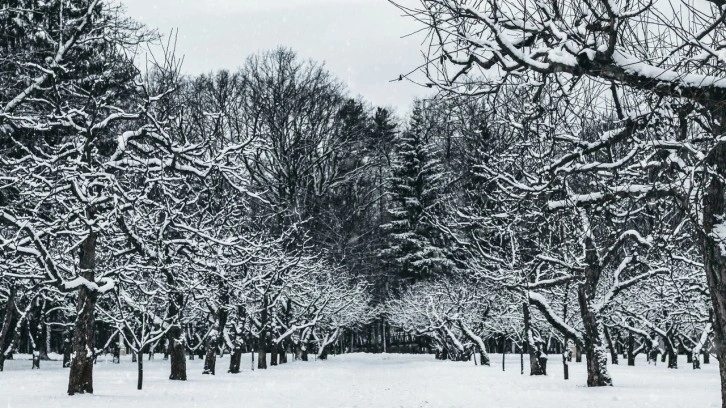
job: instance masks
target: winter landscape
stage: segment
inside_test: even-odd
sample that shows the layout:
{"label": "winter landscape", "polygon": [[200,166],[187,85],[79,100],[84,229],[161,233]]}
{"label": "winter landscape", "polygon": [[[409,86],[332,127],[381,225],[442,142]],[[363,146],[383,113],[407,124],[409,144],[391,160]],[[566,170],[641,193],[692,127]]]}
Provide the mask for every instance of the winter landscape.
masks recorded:
{"label": "winter landscape", "polygon": [[726,407],[726,211],[726,2],[719,0],[285,0],[278,1],[0,0],[0,405],[11,407],[160,406],[341,407]]}

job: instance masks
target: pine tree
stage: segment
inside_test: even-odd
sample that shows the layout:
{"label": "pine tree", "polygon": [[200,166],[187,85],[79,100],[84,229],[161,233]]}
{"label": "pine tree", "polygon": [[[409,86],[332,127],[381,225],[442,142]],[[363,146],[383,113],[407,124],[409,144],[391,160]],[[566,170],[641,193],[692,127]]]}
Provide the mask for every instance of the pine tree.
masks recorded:
{"label": "pine tree", "polygon": [[390,221],[382,227],[387,234],[386,247],[380,252],[397,277],[411,282],[447,274],[454,269],[453,251],[449,245],[449,240],[441,227],[445,213],[444,201],[446,182],[446,175],[437,156],[437,151],[421,103],[416,103],[409,128],[396,138],[393,151],[392,174],[389,181],[389,197],[390,201],[388,210]]}

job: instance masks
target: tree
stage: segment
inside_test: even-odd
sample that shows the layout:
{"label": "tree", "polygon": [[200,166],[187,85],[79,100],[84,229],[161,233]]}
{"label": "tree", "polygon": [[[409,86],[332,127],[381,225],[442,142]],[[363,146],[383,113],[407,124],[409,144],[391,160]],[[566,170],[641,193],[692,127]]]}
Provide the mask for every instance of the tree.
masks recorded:
{"label": "tree", "polygon": [[[0,103],[0,129],[4,151],[0,158],[3,180],[0,190],[0,221],[3,225],[0,247],[4,259],[19,259],[18,280],[41,280],[42,286],[77,294],[77,313],[73,335],[73,356],[67,393],[93,393],[94,317],[99,296],[111,291],[130,265],[155,263],[170,287],[170,316],[179,315],[183,299],[176,271],[190,270],[190,261],[185,268],[174,268],[175,256],[194,259],[194,250],[206,236],[183,222],[204,196],[204,179],[213,174],[230,181],[240,170],[221,164],[243,147],[231,143],[218,155],[209,155],[208,141],[186,139],[171,131],[181,115],[169,98],[178,84],[178,64],[171,54],[165,55],[160,65],[150,67],[142,77],[131,58],[134,47],[154,38],[134,22],[124,19],[118,11],[103,1],[43,2],[37,14],[28,7],[2,9],[3,24],[18,24],[33,40],[26,42],[3,38],[13,44],[3,47],[3,72],[12,72],[21,80],[4,89]],[[38,47],[33,38],[44,41],[42,56],[31,51]],[[181,339],[181,332],[172,327],[173,339]],[[181,343],[181,358],[174,361],[183,363],[184,349]]]}
{"label": "tree", "polygon": [[[588,98],[579,98],[577,92],[585,92],[590,101],[606,99],[625,125],[622,131],[601,133],[600,142],[575,143],[562,150],[561,160],[547,169],[547,180],[561,179],[572,172],[566,169],[577,160],[594,174],[604,161],[596,159],[597,154],[620,145],[627,151],[637,149],[650,157],[660,155],[673,159],[660,161],[663,178],[628,188],[600,189],[598,184],[590,185],[587,192],[569,196],[570,206],[582,206],[620,199],[625,196],[647,198],[671,196],[684,205],[694,226],[694,242],[700,242],[714,311],[717,354],[723,357],[726,334],[726,296],[719,284],[726,276],[726,259],[722,250],[724,240],[720,218],[724,213],[726,151],[721,138],[726,118],[724,114],[723,65],[719,58],[719,34],[724,28],[724,10],[719,2],[709,2],[704,18],[694,5],[684,5],[683,19],[672,20],[658,3],[575,2],[526,4],[523,0],[505,0],[482,3],[448,0],[422,0],[422,8],[401,7],[431,27],[434,42],[427,59],[431,80],[450,90],[476,94],[496,93],[515,78],[522,80],[532,89],[535,103],[547,97],[546,87],[553,85],[563,92],[558,100],[566,105],[583,103]],[[634,136],[642,122],[627,119],[644,107],[647,122],[663,120],[662,112],[680,122],[682,131],[660,133],[647,144]],[[663,30],[656,40],[643,45],[648,26],[657,26]],[[636,159],[621,156],[608,162],[612,168],[625,168]],[[726,407],[726,366],[721,366],[723,400]],[[594,84],[603,84],[610,93],[598,91]],[[684,190],[682,180],[693,179]],[[651,172],[644,168],[640,174]]]}
{"label": "tree", "polygon": [[440,225],[444,219],[444,199],[446,175],[440,166],[435,145],[430,141],[434,137],[429,131],[430,124],[426,120],[424,107],[419,102],[414,109],[409,129],[398,136],[395,141],[391,174],[389,185],[390,202],[388,211],[391,220],[382,227],[387,234],[387,247],[381,250],[381,254],[387,261],[399,279],[412,281],[446,275],[454,269],[453,252],[450,243]]}

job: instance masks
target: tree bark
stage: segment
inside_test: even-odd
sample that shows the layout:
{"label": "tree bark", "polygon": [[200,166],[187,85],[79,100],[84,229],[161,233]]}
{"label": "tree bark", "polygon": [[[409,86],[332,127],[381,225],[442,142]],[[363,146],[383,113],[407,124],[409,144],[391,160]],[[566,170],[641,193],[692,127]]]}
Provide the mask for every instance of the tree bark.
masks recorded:
{"label": "tree bark", "polygon": [[3,318],[3,324],[0,333],[0,372],[4,370],[5,353],[6,349],[8,334],[13,321],[15,306],[15,295],[16,291],[13,285],[9,289],[9,295],[6,303]]}
{"label": "tree bark", "polygon": [[285,343],[285,341],[284,340],[279,343],[278,348],[279,362],[280,364],[284,364],[288,362],[287,351]]}
{"label": "tree bark", "polygon": [[582,362],[582,349],[580,345],[578,344],[576,344],[575,351],[575,361],[579,363],[580,362]]}
{"label": "tree bark", "polygon": [[143,380],[143,349],[142,351],[141,347],[137,353],[137,390],[142,390]]}
{"label": "tree bark", "polygon": [[[94,313],[97,297],[97,293],[82,284],[78,290],[77,315],[74,326],[73,349],[74,354],[71,362],[68,389],[68,394],[73,395],[77,393],[93,393],[93,371],[94,339]],[[95,281],[94,276],[97,233],[91,230],[81,245],[79,265],[81,277],[92,283]]]}
{"label": "tree bark", "polygon": [[173,321],[172,325],[167,334],[168,343],[166,352],[170,357],[170,374],[169,379],[174,380],[187,381],[186,367],[185,338],[181,323],[182,316],[181,309],[184,299],[183,294],[178,291],[177,284],[175,279],[171,271],[165,269],[164,271],[167,278],[167,283],[172,290],[169,294],[169,300],[168,315]]}
{"label": "tree bark", "polygon": [[261,329],[259,341],[258,354],[258,369],[267,369],[267,361],[268,335],[268,331],[267,327],[269,299],[266,294],[263,299],[263,307],[261,313]]}
{"label": "tree bark", "polygon": [[31,351],[32,359],[32,365],[31,369],[40,369],[40,359],[41,354],[43,325],[42,318],[42,311],[44,304],[37,298],[32,301],[32,307],[30,313],[30,317],[28,320],[28,332],[32,349]]}
{"label": "tree bark", "polygon": [[327,360],[327,359],[329,352],[329,347],[330,346],[326,345],[322,347],[318,356],[318,359],[323,360]]}
{"label": "tree bark", "polygon": [[216,352],[217,344],[216,333],[212,333],[207,340],[205,360],[204,361],[204,365],[203,374],[208,374],[215,375],[216,359]]}
{"label": "tree bark", "polygon": [[65,331],[63,337],[64,335],[63,344],[63,357],[62,368],[69,368],[70,366],[72,350],[72,339],[73,337],[70,331]]}
{"label": "tree bark", "polygon": [[[717,170],[718,174],[711,175],[705,192],[703,206],[703,222],[702,251],[704,255],[704,263],[714,314],[713,318],[714,336],[714,349],[720,362],[719,367],[721,383],[722,407],[726,408],[726,291],[726,249],[722,248],[724,244],[719,237],[717,230],[718,226],[722,226],[723,218],[726,213],[726,186],[721,179],[726,173],[726,147],[720,146],[713,152],[712,163]],[[726,114],[719,118],[722,122],[722,127]]]}
{"label": "tree bark", "polygon": [[270,366],[277,366],[278,364],[278,358],[277,347],[278,346],[274,345],[269,349],[270,355]]}
{"label": "tree bark", "polygon": [[632,331],[628,331],[628,335],[627,356],[627,365],[630,366],[635,366],[634,344],[634,337]]}
{"label": "tree bark", "polygon": [[603,333],[605,337],[611,356],[611,360],[612,364],[617,365],[618,363],[618,355],[616,347],[614,346],[612,341],[611,336],[607,327],[603,327]]}
{"label": "tree bark", "polygon": [[529,305],[527,302],[523,302],[524,330],[525,339],[527,346],[527,351],[529,355],[530,367],[530,375],[544,375],[544,372],[540,364],[537,354],[537,345],[535,344],[533,332],[531,325],[531,321]]}
{"label": "tree bark", "polygon": [[234,374],[240,373],[242,350],[242,348],[236,345],[232,352],[230,356],[230,364],[228,372]]}
{"label": "tree bark", "polygon": [[678,367],[677,361],[678,355],[676,346],[673,343],[669,337],[664,338],[664,343],[666,348],[666,352],[668,359],[668,368],[677,369]]}
{"label": "tree bark", "polygon": [[581,311],[583,325],[585,330],[584,343],[588,375],[587,380],[588,387],[603,386],[612,386],[612,381],[606,368],[607,360],[606,353],[600,339],[597,317],[590,311],[587,299],[586,286],[582,283],[578,288],[578,300]]}

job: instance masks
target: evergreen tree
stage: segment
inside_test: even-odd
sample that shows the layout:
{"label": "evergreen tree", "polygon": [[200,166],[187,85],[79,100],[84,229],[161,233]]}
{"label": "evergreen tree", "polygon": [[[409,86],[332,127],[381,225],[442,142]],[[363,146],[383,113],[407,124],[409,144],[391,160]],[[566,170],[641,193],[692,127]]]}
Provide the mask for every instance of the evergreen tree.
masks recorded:
{"label": "evergreen tree", "polygon": [[454,269],[453,253],[449,240],[441,227],[445,214],[444,200],[446,183],[446,175],[437,156],[437,150],[427,122],[424,108],[417,102],[414,109],[409,129],[398,136],[395,141],[389,189],[390,204],[388,210],[390,221],[382,226],[387,235],[386,247],[380,252],[396,275],[405,280],[414,281],[447,274]]}

